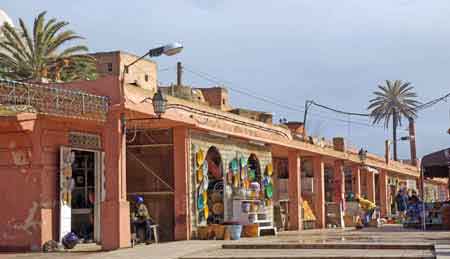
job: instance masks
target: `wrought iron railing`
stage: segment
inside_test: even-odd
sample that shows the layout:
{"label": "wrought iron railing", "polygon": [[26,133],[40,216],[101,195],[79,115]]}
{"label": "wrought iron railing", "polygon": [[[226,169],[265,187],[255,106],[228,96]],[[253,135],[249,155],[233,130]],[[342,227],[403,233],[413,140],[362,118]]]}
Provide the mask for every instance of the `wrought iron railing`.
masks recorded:
{"label": "wrought iron railing", "polygon": [[109,98],[90,94],[77,90],[70,90],[54,87],[32,84],[0,79],[0,105],[4,105],[14,107],[30,107],[38,113],[43,114],[94,120],[106,120],[109,104]]}

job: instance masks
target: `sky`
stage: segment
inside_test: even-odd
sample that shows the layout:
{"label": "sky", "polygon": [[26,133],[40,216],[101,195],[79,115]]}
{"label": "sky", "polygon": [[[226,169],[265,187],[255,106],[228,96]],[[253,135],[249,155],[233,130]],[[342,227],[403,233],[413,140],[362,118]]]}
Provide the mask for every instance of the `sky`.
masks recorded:
{"label": "sky", "polygon": [[[184,49],[181,54],[171,57],[161,57],[156,60],[159,66],[158,79],[163,85],[175,82],[175,65],[178,60],[184,64],[183,84],[205,87],[219,83],[230,88],[231,104],[235,106],[272,112],[276,120],[283,117],[290,121],[303,121],[304,102],[308,99],[345,111],[365,113],[373,91],[387,79],[399,79],[412,82],[422,102],[442,96],[450,91],[450,1],[388,0],[369,1],[353,0],[336,1],[292,0],[275,1],[263,0],[187,0],[183,1],[143,0],[116,1],[98,0],[59,1],[53,0],[2,0],[0,7],[8,13],[16,24],[19,17],[30,24],[39,12],[48,10],[47,16],[71,22],[69,27],[85,38],[84,42],[93,51],[123,50],[141,55],[151,48],[175,41],[183,43]],[[384,151],[384,141],[391,136],[391,129],[385,130],[382,125],[372,126],[367,118],[341,115],[313,107],[308,117],[307,128],[310,134],[331,138],[335,136],[345,137],[351,146],[382,155]],[[450,100],[420,112],[417,121],[417,139],[418,152],[421,156],[450,146],[450,136],[446,132],[450,125]],[[409,142],[399,142],[399,159],[409,159]],[[399,130],[399,136],[407,135],[407,121]],[[257,96],[271,101],[263,101],[250,96]]]}

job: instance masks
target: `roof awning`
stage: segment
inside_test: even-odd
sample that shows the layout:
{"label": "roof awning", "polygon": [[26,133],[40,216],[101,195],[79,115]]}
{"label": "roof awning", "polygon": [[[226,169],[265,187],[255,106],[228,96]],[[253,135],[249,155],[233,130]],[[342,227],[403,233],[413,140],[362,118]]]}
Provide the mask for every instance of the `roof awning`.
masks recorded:
{"label": "roof awning", "polygon": [[446,149],[432,153],[423,157],[421,162],[424,172],[424,176],[429,178],[440,177],[444,177],[448,178],[450,171],[450,148]]}

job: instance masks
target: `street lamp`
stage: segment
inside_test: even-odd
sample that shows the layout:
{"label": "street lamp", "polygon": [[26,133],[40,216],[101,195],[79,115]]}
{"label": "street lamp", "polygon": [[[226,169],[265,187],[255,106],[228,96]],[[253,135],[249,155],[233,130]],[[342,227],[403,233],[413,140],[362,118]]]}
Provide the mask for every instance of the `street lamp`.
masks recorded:
{"label": "street lamp", "polygon": [[[123,97],[124,90],[125,78],[125,74],[129,72],[129,68],[141,60],[148,56],[151,57],[157,57],[163,55],[172,56],[177,54],[181,52],[183,48],[182,44],[175,42],[162,46],[151,49],[143,55],[132,62],[124,66],[122,78],[121,89],[121,94]],[[161,114],[165,113],[166,108],[167,100],[162,92],[158,89],[152,98],[152,102],[155,114],[157,115],[157,118],[161,118]],[[126,125],[127,120],[124,113],[122,113],[121,116],[122,131],[125,135]],[[145,99],[150,99],[149,97]]]}
{"label": "street lamp", "polygon": [[161,90],[157,89],[159,90],[154,94],[152,101],[153,106],[155,114],[159,117],[157,118],[161,118],[161,115],[165,113],[167,104],[167,100]]}
{"label": "street lamp", "polygon": [[128,69],[133,65],[144,58],[148,56],[151,57],[157,57],[163,55],[172,56],[177,54],[181,52],[183,48],[182,44],[178,43],[172,43],[163,46],[151,49],[146,53],[140,57],[129,64],[125,66],[125,73],[128,73]]}

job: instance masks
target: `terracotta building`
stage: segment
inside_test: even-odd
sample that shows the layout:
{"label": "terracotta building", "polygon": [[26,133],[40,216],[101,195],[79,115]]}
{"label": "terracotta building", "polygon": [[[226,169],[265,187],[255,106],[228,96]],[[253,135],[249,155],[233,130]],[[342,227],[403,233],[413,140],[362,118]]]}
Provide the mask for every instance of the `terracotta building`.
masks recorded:
{"label": "terracotta building", "polygon": [[136,195],[143,195],[153,218],[160,226],[161,240],[184,240],[198,237],[199,229],[205,225],[232,220],[245,222],[250,219],[240,208],[264,207],[268,212],[261,229],[272,229],[275,224],[272,211],[275,206],[283,206],[288,219],[281,228],[301,231],[304,220],[301,209],[312,208],[316,228],[324,228],[329,223],[325,212],[335,204],[343,203],[345,193],[350,191],[376,201],[384,216],[390,213],[391,192],[401,184],[414,187],[419,176],[418,168],[369,154],[363,161],[357,151],[347,148],[343,139],[333,142],[304,138],[305,133],[300,124],[273,125],[269,114],[242,110],[232,110],[226,89],[219,87],[209,89],[174,86],[165,88],[168,101],[167,111],[158,118],[149,99],[154,95],[157,84],[156,63],[146,60],[126,72],[122,70],[135,56],[122,52],[96,53],[100,74],[99,80],[47,85],[32,85],[0,80],[0,188],[3,192],[0,202],[7,209],[0,212],[0,250],[37,250],[48,240],[56,240],[69,231],[84,232],[83,225],[93,225],[93,239],[106,250],[130,246],[130,203]]}

